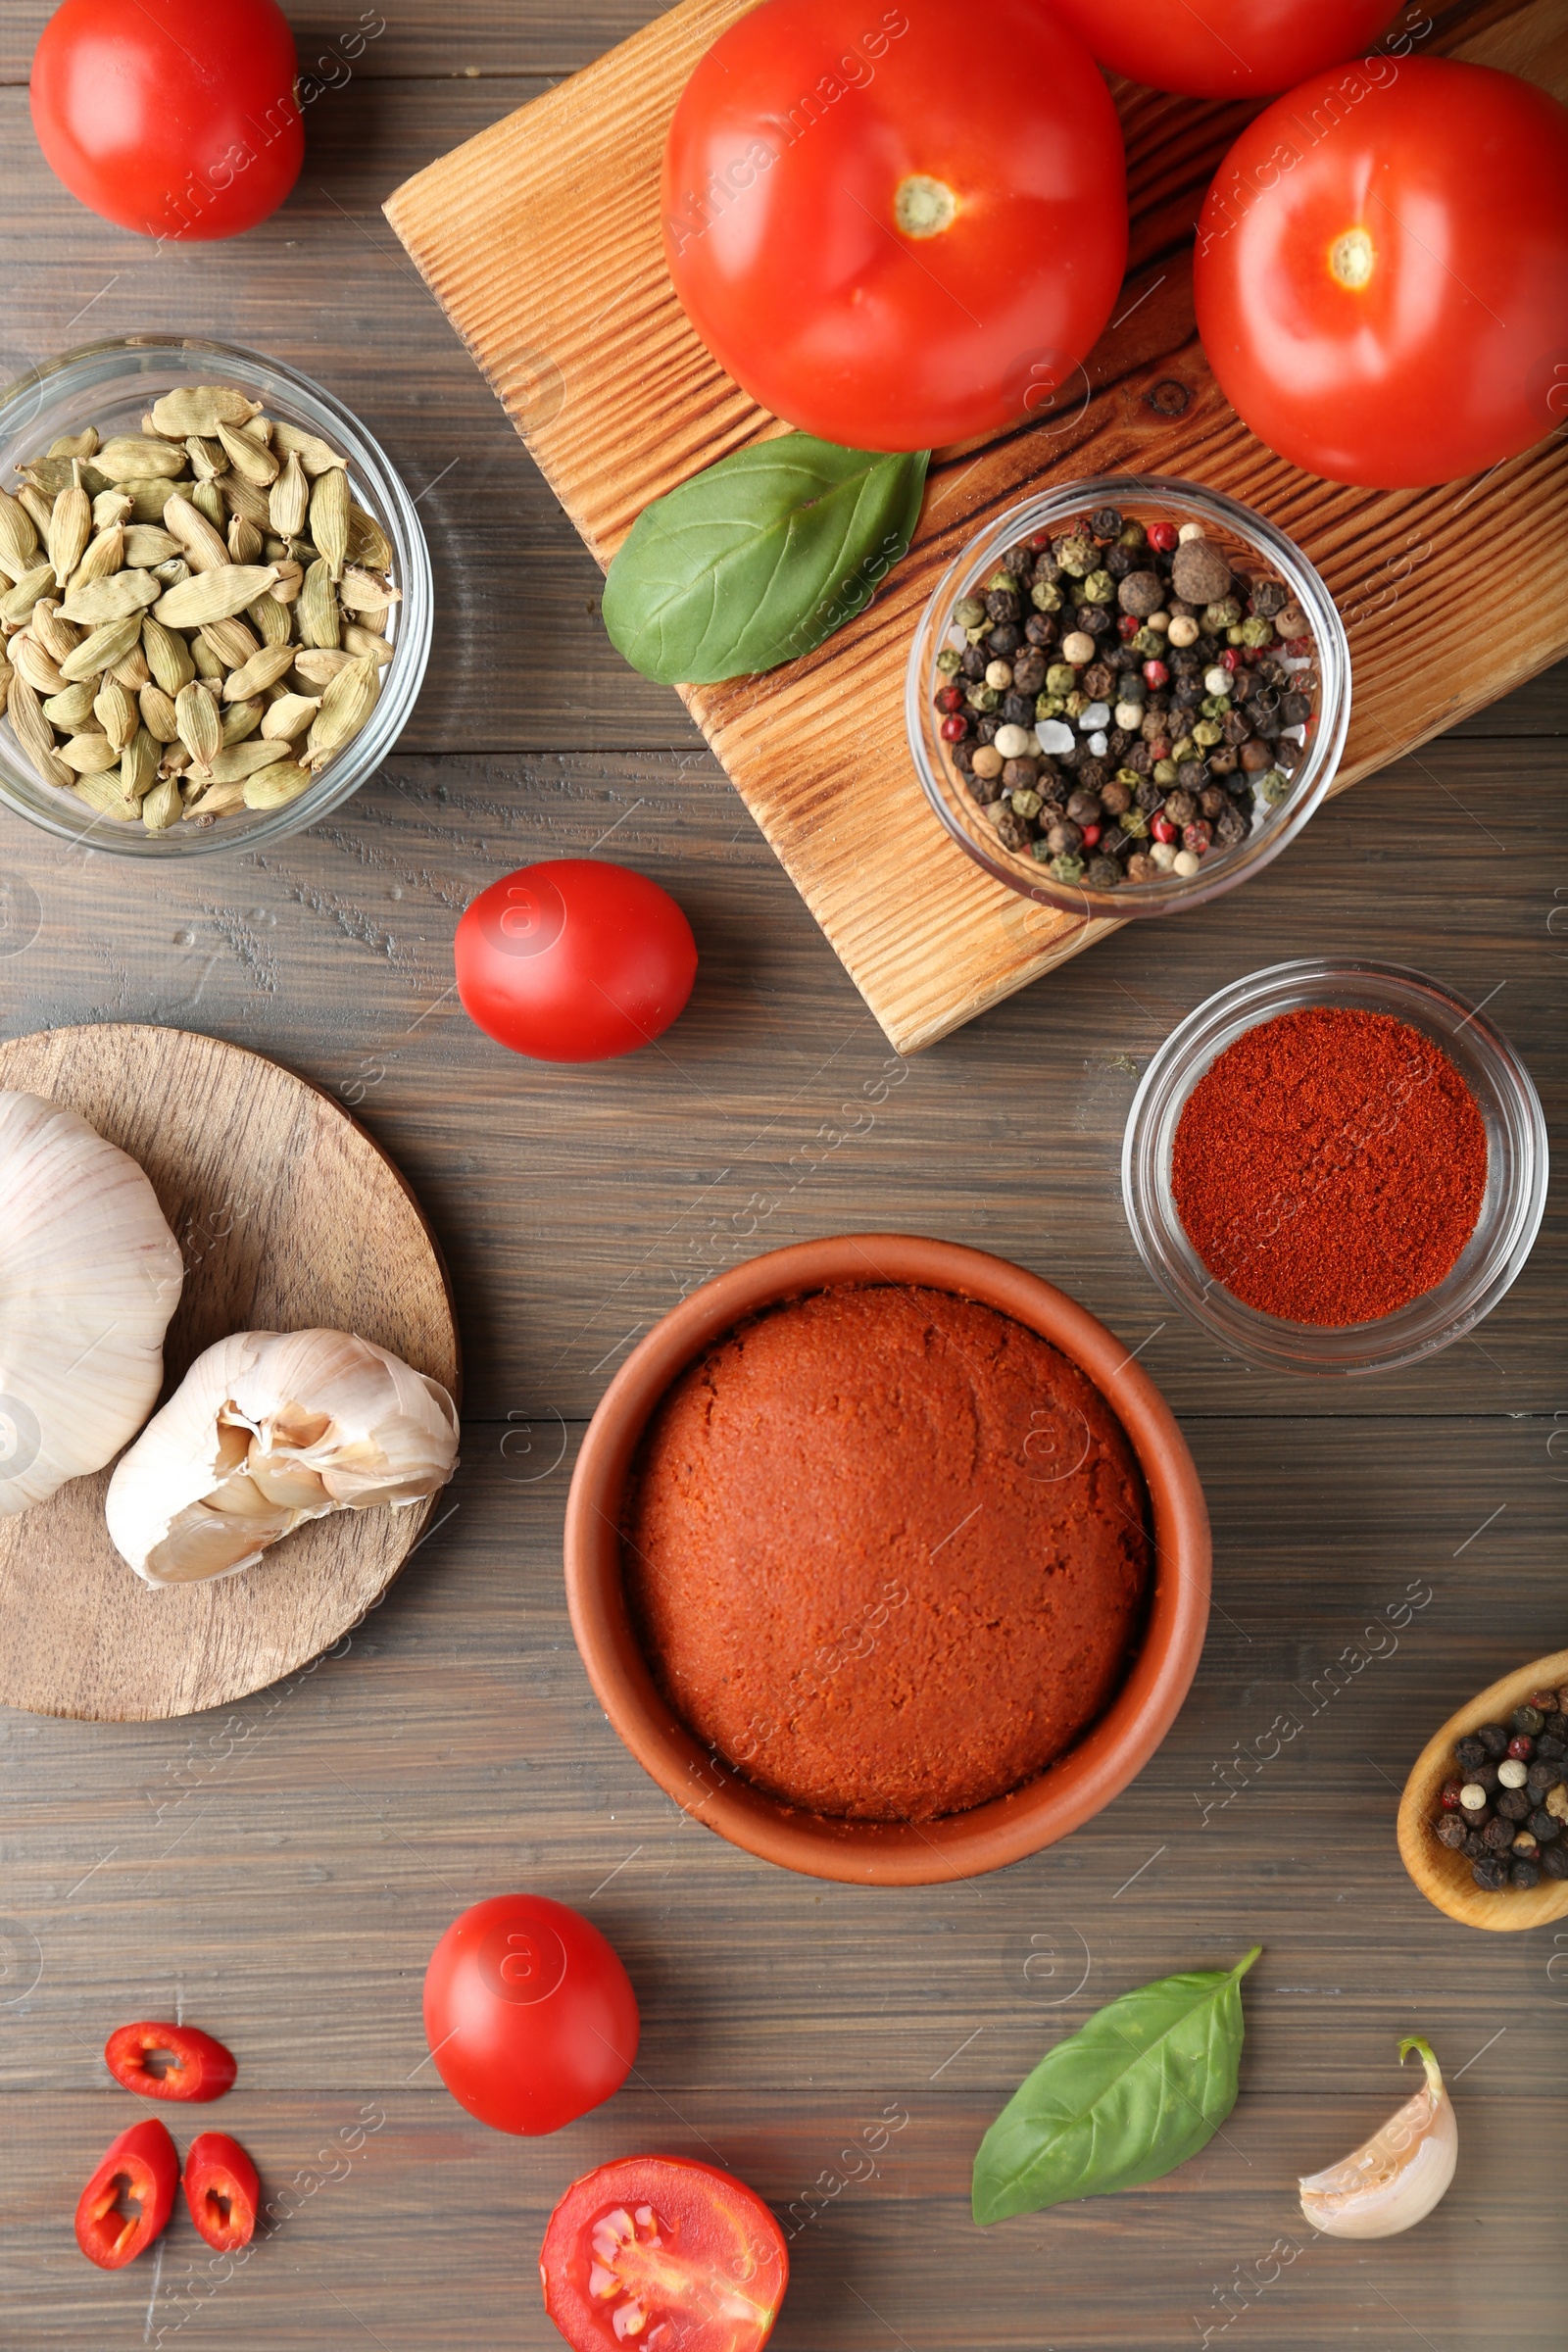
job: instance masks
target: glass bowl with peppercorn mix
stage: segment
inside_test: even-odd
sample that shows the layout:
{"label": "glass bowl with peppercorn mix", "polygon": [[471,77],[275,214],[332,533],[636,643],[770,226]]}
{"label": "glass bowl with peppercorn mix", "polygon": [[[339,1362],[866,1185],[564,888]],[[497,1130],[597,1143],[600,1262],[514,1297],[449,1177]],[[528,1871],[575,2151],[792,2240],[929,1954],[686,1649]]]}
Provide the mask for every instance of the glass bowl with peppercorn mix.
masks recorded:
{"label": "glass bowl with peppercorn mix", "polygon": [[1143,1262],[1166,1296],[1243,1362],[1318,1375],[1358,1375],[1412,1364],[1471,1331],[1506,1293],[1526,1263],[1542,1221],[1548,1176],[1547,1130],[1533,1079],[1508,1042],[1463,998],[1421,973],[1359,958],[1299,958],[1250,974],[1208,999],[1171,1033],[1147,1069],[1129,1114],[1122,1153],[1123,1207]]}
{"label": "glass bowl with peppercorn mix", "polygon": [[1028,897],[1081,915],[1147,916],[1203,904],[1266,865],[1299,831],[1327,792],[1342,755],[1351,699],[1348,642],[1327,587],[1300,551],[1263,516],[1196,483],[1130,475],[1066,483],[1011,508],[962,550],[931,598],[911,648],[906,698],[910,746],[925,792],[947,830],[992,877]]}
{"label": "glass bowl with peppercorn mix", "polygon": [[[416,510],[383,450],[351,412],[311,378],[258,353],[199,338],[149,334],[84,347],[34,368],[0,394],[0,804],[61,838],[119,855],[165,858],[258,847],[309,825],[342,805],[376,769],[405,726],[421,686],[432,631],[431,564]],[[165,526],[176,492],[178,532]],[[206,594],[225,564],[236,574]]]}

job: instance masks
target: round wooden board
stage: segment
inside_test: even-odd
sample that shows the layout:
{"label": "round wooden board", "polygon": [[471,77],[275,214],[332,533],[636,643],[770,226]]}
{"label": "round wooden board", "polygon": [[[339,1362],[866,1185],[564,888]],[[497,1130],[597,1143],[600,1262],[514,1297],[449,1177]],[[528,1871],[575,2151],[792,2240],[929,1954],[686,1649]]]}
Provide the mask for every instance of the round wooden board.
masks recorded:
{"label": "round wooden board", "polygon": [[[402,1177],[349,1114],[311,1085],[259,1055],[200,1035],[145,1025],[68,1027],[0,1044],[0,1089],[31,1092],[70,1105],[143,1166],[184,1256],[185,1284],[165,1344],[166,1397],[200,1351],[236,1330],[344,1329],[384,1347],[458,1395],[460,1348],[442,1255]],[[158,1720],[230,1703],[288,1673],[337,1641],[386,1588],[440,1504],[343,1513],[300,1529],[249,1572],[184,1589],[150,1589],[113,1548],[102,1508],[112,1465],[21,1516],[0,1520],[0,1700],[30,1712],[98,1720]]]}
{"label": "round wooden board", "polygon": [[1431,1902],[1459,1923],[1494,1932],[1513,1932],[1548,1924],[1568,1915],[1568,1882],[1543,1878],[1535,1888],[1487,1892],[1474,1885],[1470,1861],[1441,1845],[1428,1826],[1439,1809],[1440,1788],[1455,1770],[1451,1751],[1456,1741],[1482,1725],[1502,1721],[1536,1690],[1568,1686],[1568,1649],[1540,1659],[1496,1681],[1449,1718],[1423,1750],[1407,1780],[1398,1811],[1397,1833],[1400,1855],[1412,1880]]}

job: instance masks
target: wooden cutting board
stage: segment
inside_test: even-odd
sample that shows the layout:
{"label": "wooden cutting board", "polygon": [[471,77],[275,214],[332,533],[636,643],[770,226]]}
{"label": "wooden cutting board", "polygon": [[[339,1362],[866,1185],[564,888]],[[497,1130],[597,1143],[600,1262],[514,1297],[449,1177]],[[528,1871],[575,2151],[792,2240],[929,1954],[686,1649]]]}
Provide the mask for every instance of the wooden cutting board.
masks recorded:
{"label": "wooden cutting board", "polygon": [[[404,1180],[367,1134],[327,1096],[263,1057],[210,1038],[153,1026],[94,1025],[31,1035],[0,1045],[0,1089],[27,1091],[70,1105],[144,1167],[185,1261],[184,1287],[165,1343],[166,1397],[200,1351],[237,1330],[353,1330],[458,1393],[460,1348],[443,1259]],[[110,1469],[66,1485],[34,1510],[0,1521],[0,1702],[38,1713],[116,1721],[172,1717],[230,1703],[293,1671],[340,1639],[381,1594],[444,1502],[338,1514],[298,1530],[252,1570],[222,1580],[160,1591],[143,1584],[114,1548],[103,1517]]]}
{"label": "wooden cutting board", "polygon": [[[762,677],[683,691],[694,715],[896,1049],[907,1053],[932,1042],[1116,926],[1060,915],[992,882],[952,843],[926,806],[906,742],[902,693],[910,633],[938,576],[977,529],[1017,499],[1053,480],[1130,470],[1187,475],[1259,508],[1307,549],[1346,613],[1355,668],[1355,711],[1340,787],[1355,781],[1568,653],[1568,430],[1481,479],[1423,493],[1377,494],[1326,484],[1274,458],[1241,423],[1214,384],[1193,328],[1191,232],[1208,181],[1253,108],[1199,104],[1119,85],[1133,210],[1132,265],[1122,299],[1065,413],[987,447],[947,453],[933,466],[916,545],[870,610],[808,659]],[[662,262],[658,198],[662,142],[676,99],[699,58],[749,0],[686,0],[635,37],[404,184],[385,207],[391,222],[496,391],[593,555],[605,565],[644,505],[719,457],[780,428],[718,368],[686,321]],[[1568,98],[1568,17],[1559,0],[1479,0],[1409,13],[1411,48],[1512,69]]]}

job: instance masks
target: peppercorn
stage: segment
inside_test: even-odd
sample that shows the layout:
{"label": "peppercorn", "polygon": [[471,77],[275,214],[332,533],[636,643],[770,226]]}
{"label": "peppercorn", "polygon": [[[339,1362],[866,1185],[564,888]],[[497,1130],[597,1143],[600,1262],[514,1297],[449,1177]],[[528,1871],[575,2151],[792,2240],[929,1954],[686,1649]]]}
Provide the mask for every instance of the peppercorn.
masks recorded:
{"label": "peppercorn", "polygon": [[1023,641],[1021,628],[1012,623],[1004,623],[993,628],[985,638],[985,648],[994,660],[1009,660]]}
{"label": "peppercorn", "polygon": [[1034,552],[1025,544],[1021,543],[1005,551],[1001,569],[1021,583],[1033,572],[1035,559]]}
{"label": "peppercorn", "polygon": [[978,683],[983,681],[989,659],[979,646],[968,646],[961,657],[961,672],[965,679]]}
{"label": "peppercorn", "polygon": [[1135,885],[1147,883],[1157,878],[1157,871],[1149,853],[1143,850],[1136,850],[1128,858],[1126,876],[1128,882]]}
{"label": "peppercorn", "polygon": [[1496,1811],[1506,1820],[1516,1823],[1529,1819],[1532,1808],[1531,1799],[1525,1790],[1514,1788],[1502,1788],[1496,1796]]}
{"label": "peppercorn", "polygon": [[982,743],[992,744],[1004,721],[994,712],[980,716],[976,723],[975,732]]}
{"label": "peppercorn", "polygon": [[1513,1788],[1525,1786],[1528,1774],[1528,1767],[1524,1761],[1511,1755],[1496,1767],[1497,1778],[1502,1786]]}
{"label": "peppercorn", "polygon": [[1472,1869],[1472,1876],[1477,1886],[1487,1891],[1498,1891],[1508,1883],[1509,1867],[1497,1856],[1489,1856],[1474,1862]]}
{"label": "peppercorn", "polygon": [[1173,825],[1179,827],[1191,821],[1197,812],[1197,803],[1189,791],[1178,789],[1170,792],[1166,799],[1163,815]]}
{"label": "peppercorn", "polygon": [[1031,839],[1029,828],[1024,817],[1008,806],[995,823],[999,838],[1004,846],[1015,851],[1022,851],[1028,847]]}
{"label": "peppercorn", "polygon": [[1489,1724],[1479,1728],[1473,1736],[1480,1743],[1489,1757],[1497,1758],[1505,1755],[1510,1733],[1505,1727],[1495,1724]]}
{"label": "peppercorn", "polygon": [[1060,611],[1065,601],[1061,590],[1051,580],[1043,576],[1037,568],[1037,575],[1029,590],[1030,602],[1039,613],[1053,613]]}
{"label": "peppercorn", "polygon": [[1116,539],[1124,528],[1124,517],[1118,509],[1107,506],[1095,510],[1090,518],[1090,526],[1096,538],[1108,541]]}
{"label": "peppercorn", "polygon": [[1099,825],[1103,812],[1102,804],[1095,794],[1081,789],[1073,792],[1067,801],[1067,816],[1075,823],[1081,826]]}
{"label": "peppercorn", "polygon": [[1451,1850],[1458,1850],[1462,1845],[1467,1835],[1463,1820],[1456,1813],[1444,1814],[1435,1825],[1435,1834],[1442,1844]]}
{"label": "peppercorn", "polygon": [[1543,1807],[1529,1814],[1528,1818],[1529,1828],[1540,1844],[1550,1844],[1562,1836],[1562,1823]]}
{"label": "peppercorn", "polygon": [[1545,1809],[1555,1817],[1568,1822],[1568,1786],[1559,1783],[1546,1792]]}
{"label": "peppercorn", "polygon": [[1285,605],[1274,617],[1277,633],[1281,639],[1290,642],[1306,637],[1309,625],[1306,616],[1300,606],[1293,600]]}
{"label": "peppercorn", "polygon": [[1232,584],[1232,568],[1222,553],[1206,538],[1197,537],[1182,541],[1174,552],[1171,567],[1171,580],[1177,595],[1196,607],[1204,608],[1229,597]]}
{"label": "peppercorn", "polygon": [[983,779],[997,779],[1002,775],[1004,763],[1003,756],[993,745],[989,744],[974,752],[972,764],[974,774]]}
{"label": "peppercorn", "polygon": [[1460,1851],[1468,1858],[1474,1860],[1484,1857],[1487,1852],[1481,1834],[1467,1829]]}
{"label": "peppercorn", "polygon": [[1504,1817],[1496,1816],[1487,1822],[1482,1833],[1484,1844],[1492,1851],[1501,1851],[1510,1847],[1516,1836],[1515,1824]]}
{"label": "peppercorn", "polygon": [[1543,1847],[1539,1866],[1547,1877],[1556,1881],[1568,1880],[1568,1845],[1557,1843]]}
{"label": "peppercorn", "polygon": [[1249,831],[1248,821],[1233,801],[1225,807],[1214,819],[1214,840],[1223,849],[1233,848],[1245,839]]}
{"label": "peppercorn", "polygon": [[1074,855],[1082,844],[1082,832],[1077,822],[1068,818],[1063,818],[1052,824],[1046,836],[1046,846],[1054,858]]}
{"label": "peppercorn", "polygon": [[1082,680],[1083,689],[1095,701],[1108,701],[1114,692],[1116,683],[1115,673],[1102,661],[1096,660],[1084,673]]}
{"label": "peppercorn", "polygon": [[961,742],[968,732],[969,721],[959,713],[953,713],[944,717],[941,723],[940,732],[944,741],[950,744]]}
{"label": "peppercorn", "polygon": [[1558,1693],[1549,1688],[1530,1692],[1528,1703],[1542,1713],[1544,1717],[1558,1710]]}
{"label": "peppercorn", "polygon": [[1273,618],[1284,610],[1291,600],[1283,584],[1273,580],[1265,579],[1253,582],[1249,600],[1251,611],[1257,614]]}
{"label": "peppercorn", "polygon": [[1539,1755],[1528,1767],[1527,1786],[1533,1790],[1543,1794],[1564,1780],[1564,1772],[1561,1763],[1553,1759],[1543,1758]]}
{"label": "peppercorn", "polygon": [[1478,1781],[1469,1781],[1461,1788],[1460,1803],[1466,1812],[1471,1813],[1479,1812],[1487,1805],[1488,1791]]}
{"label": "peppercorn", "polygon": [[1542,1874],[1540,1864],[1532,1858],[1522,1857],[1515,1859],[1509,1873],[1510,1883],[1514,1887],[1527,1890],[1539,1885]]}
{"label": "peppercorn", "polygon": [[1528,1762],[1534,1753],[1534,1740],[1527,1734],[1517,1733],[1509,1741],[1507,1753],[1509,1759]]}
{"label": "peppercorn", "polygon": [[1086,878],[1091,886],[1102,889],[1114,889],[1120,885],[1122,878],[1121,869],[1113,858],[1101,854],[1091,859],[1086,870]]}
{"label": "peppercorn", "polygon": [[1213,829],[1206,819],[1199,817],[1185,824],[1182,829],[1182,846],[1184,851],[1200,858],[1206,855],[1213,842]]}
{"label": "peppercorn", "polygon": [[1510,1719],[1512,1732],[1516,1736],[1531,1737],[1542,1730],[1544,1718],[1541,1710],[1529,1704],[1516,1707]]}

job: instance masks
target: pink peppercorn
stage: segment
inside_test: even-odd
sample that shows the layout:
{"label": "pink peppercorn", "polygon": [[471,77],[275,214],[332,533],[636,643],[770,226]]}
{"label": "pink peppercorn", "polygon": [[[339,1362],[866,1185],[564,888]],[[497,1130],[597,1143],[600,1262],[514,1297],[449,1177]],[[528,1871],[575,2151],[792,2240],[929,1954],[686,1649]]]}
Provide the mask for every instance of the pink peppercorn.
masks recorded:
{"label": "pink peppercorn", "polygon": [[1125,643],[1137,634],[1143,623],[1135,614],[1123,613],[1117,621],[1118,634]]}
{"label": "pink peppercorn", "polygon": [[1451,1780],[1444,1785],[1441,1793],[1441,1805],[1445,1810],[1453,1811],[1459,1808],[1462,1784],[1459,1780]]}
{"label": "pink peppercorn", "polygon": [[1168,682],[1169,672],[1165,663],[1157,659],[1150,659],[1144,662],[1142,673],[1148,685],[1153,690],[1163,686]]}
{"label": "pink peppercorn", "polygon": [[1149,745],[1151,761],[1155,764],[1171,757],[1172,745],[1168,739],[1157,739]]}
{"label": "pink peppercorn", "polygon": [[1155,841],[1169,843],[1176,839],[1176,826],[1167,818],[1161,814],[1153,817],[1151,822],[1151,832]]}
{"label": "pink peppercorn", "polygon": [[1159,553],[1170,553],[1179,545],[1179,530],[1170,523],[1157,521],[1147,526],[1147,537],[1149,545]]}
{"label": "pink peppercorn", "polygon": [[968,722],[962,715],[955,713],[944,718],[941,725],[941,735],[944,741],[955,743],[962,741],[968,731]]}
{"label": "pink peppercorn", "polygon": [[1527,1762],[1533,1757],[1535,1745],[1533,1739],[1524,1735],[1519,1735],[1509,1740],[1507,1750],[1508,1757]]}
{"label": "pink peppercorn", "polygon": [[1233,675],[1243,666],[1246,659],[1243,649],[1228,647],[1221,655],[1221,666]]}
{"label": "pink peppercorn", "polygon": [[936,708],[946,713],[961,710],[963,703],[963,696],[960,690],[953,685],[941,690],[935,697]]}
{"label": "pink peppercorn", "polygon": [[1083,847],[1092,848],[1097,846],[1101,838],[1102,828],[1098,824],[1089,824],[1081,827]]}

